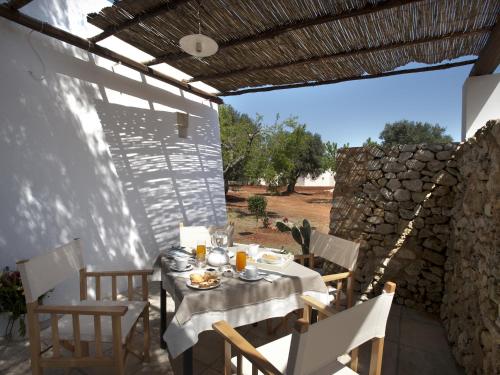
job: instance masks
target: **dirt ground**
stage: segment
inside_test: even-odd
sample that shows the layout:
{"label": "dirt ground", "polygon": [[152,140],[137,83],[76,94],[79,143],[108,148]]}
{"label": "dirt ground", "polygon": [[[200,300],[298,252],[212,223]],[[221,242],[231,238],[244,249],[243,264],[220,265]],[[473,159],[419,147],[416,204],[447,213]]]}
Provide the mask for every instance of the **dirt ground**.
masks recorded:
{"label": "dirt ground", "polygon": [[[266,186],[243,186],[230,189],[226,197],[229,219],[235,223],[235,241],[242,243],[257,243],[268,247],[283,248],[296,252],[300,251],[300,246],[294,241],[289,232],[283,234],[275,229],[275,222],[287,217],[290,222],[301,223],[304,218],[308,219],[313,227],[327,234],[329,225],[329,214],[331,206],[332,189],[325,187],[296,187],[296,192],[288,195],[274,195],[266,191]],[[263,228],[261,220],[257,223],[254,216],[250,215],[247,208],[247,198],[253,195],[264,195],[267,200],[267,210],[272,223],[270,228]]]}

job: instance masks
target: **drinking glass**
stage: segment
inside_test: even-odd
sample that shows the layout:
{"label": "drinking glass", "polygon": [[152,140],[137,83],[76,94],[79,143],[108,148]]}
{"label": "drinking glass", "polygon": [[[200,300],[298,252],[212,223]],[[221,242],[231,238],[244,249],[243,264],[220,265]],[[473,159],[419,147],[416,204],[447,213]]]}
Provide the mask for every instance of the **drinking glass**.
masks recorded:
{"label": "drinking glass", "polygon": [[247,255],[245,251],[243,250],[238,250],[236,253],[236,271],[239,272],[243,271],[246,266]]}
{"label": "drinking glass", "polygon": [[226,232],[221,230],[216,230],[212,235],[212,241],[216,246],[220,248],[227,247],[228,239],[227,233]]}
{"label": "drinking glass", "polygon": [[196,257],[197,265],[198,267],[202,267],[205,264],[206,260],[206,244],[204,243],[199,243],[196,248]]}

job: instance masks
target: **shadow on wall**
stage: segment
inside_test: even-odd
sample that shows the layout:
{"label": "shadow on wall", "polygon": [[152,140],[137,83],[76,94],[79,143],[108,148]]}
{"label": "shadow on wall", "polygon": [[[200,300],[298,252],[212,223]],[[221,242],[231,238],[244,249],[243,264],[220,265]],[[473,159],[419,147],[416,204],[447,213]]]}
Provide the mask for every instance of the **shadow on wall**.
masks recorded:
{"label": "shadow on wall", "polygon": [[[168,92],[157,82],[147,81],[137,73],[133,78],[114,73],[112,63],[102,59],[94,62],[93,57],[84,51],[63,47],[61,43],[34,33],[31,37],[36,48],[36,54],[27,42],[28,30],[1,19],[0,27],[2,31],[0,63],[3,78],[0,99],[2,110],[0,114],[0,196],[2,207],[0,218],[0,266],[8,265],[13,267],[16,260],[29,258],[77,237],[83,240],[85,262],[92,268],[123,269],[150,266],[159,249],[177,238],[176,228],[180,220],[190,223],[223,223],[226,218],[217,118],[217,111],[211,106],[186,99],[179,90]],[[169,110],[189,113],[188,138],[179,139],[175,123],[175,112],[154,109],[168,106]],[[108,94],[113,92],[124,97],[123,105],[109,102]],[[143,109],[132,103],[138,101],[146,103]],[[74,279],[69,289],[77,289]]]}
{"label": "shadow on wall", "polygon": [[189,118],[188,133],[185,139],[180,138],[175,123],[177,119],[176,113],[132,108],[100,101],[96,106],[117,172],[123,184],[126,198],[144,243],[148,242],[147,237],[153,238],[157,248],[161,249],[176,242],[178,238],[178,223],[209,225],[215,223],[220,226],[225,220],[225,200],[219,193],[223,188],[220,159],[220,147],[216,131],[218,127],[211,119],[192,115]]}

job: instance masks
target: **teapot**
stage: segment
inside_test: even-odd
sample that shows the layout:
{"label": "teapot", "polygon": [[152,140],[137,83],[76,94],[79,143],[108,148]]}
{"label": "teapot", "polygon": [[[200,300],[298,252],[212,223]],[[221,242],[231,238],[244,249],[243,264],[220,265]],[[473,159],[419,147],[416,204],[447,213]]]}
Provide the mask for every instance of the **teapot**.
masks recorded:
{"label": "teapot", "polygon": [[219,267],[225,265],[229,263],[229,257],[227,253],[227,251],[220,247],[214,247],[209,253],[207,257],[207,260],[208,264],[214,267]]}

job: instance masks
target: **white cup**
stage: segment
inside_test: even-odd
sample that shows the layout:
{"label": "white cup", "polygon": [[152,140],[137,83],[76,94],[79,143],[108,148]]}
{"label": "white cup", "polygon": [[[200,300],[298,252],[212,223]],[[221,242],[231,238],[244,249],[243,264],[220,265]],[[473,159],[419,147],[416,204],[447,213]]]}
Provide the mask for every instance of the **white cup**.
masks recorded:
{"label": "white cup", "polygon": [[244,272],[246,277],[250,279],[253,279],[257,277],[258,275],[258,271],[257,267],[252,265],[249,265],[245,267]]}
{"label": "white cup", "polygon": [[248,255],[253,258],[255,259],[257,257],[259,249],[259,244],[250,244],[248,248]]}
{"label": "white cup", "polygon": [[185,270],[188,264],[188,259],[186,258],[176,257],[178,258],[174,258],[175,267],[180,270]]}

